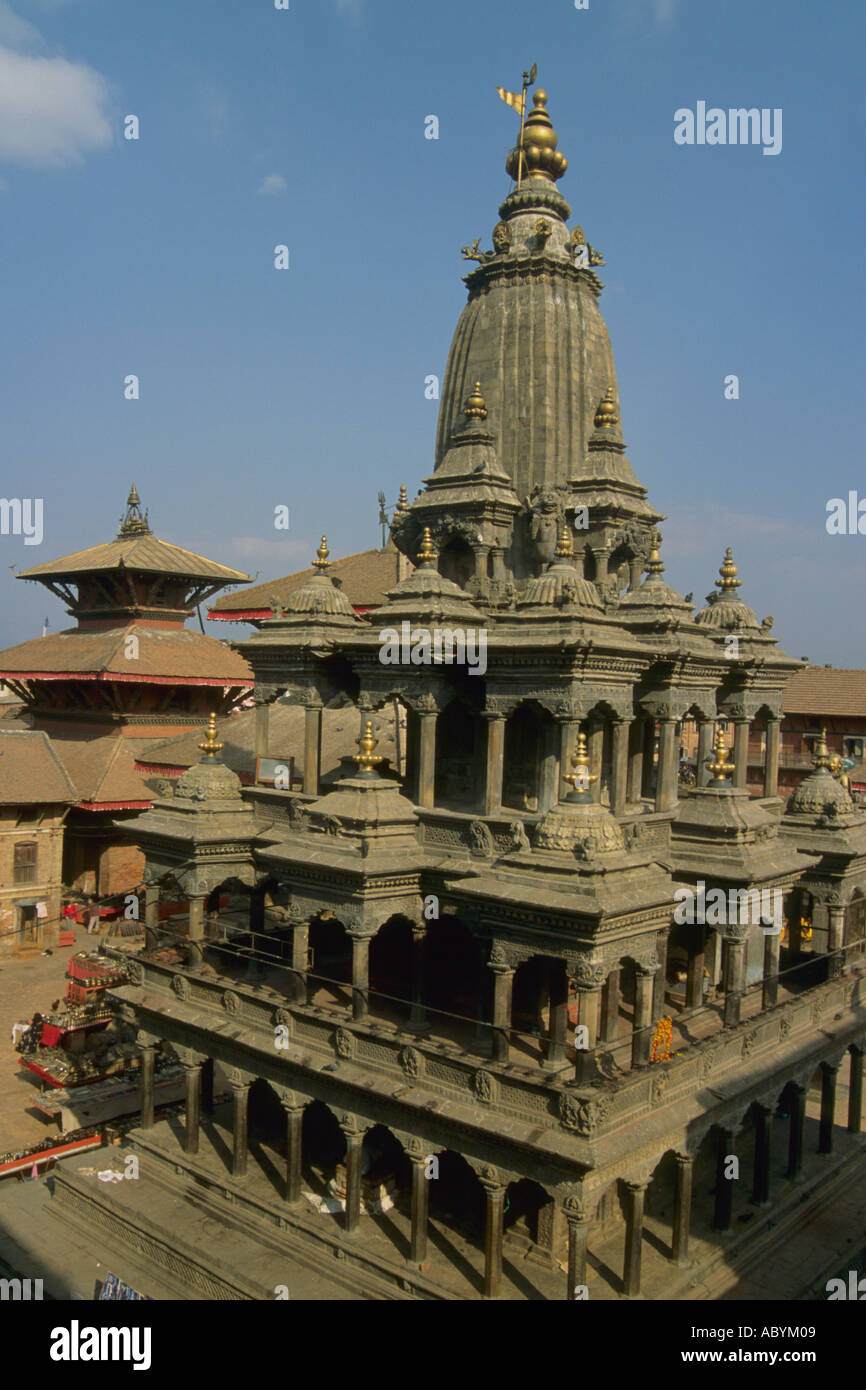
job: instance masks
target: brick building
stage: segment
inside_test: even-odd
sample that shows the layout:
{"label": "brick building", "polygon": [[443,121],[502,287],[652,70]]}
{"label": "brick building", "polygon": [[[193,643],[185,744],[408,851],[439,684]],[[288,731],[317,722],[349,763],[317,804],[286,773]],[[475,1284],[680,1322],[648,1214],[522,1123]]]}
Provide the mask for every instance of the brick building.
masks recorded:
{"label": "brick building", "polygon": [[0,957],[56,945],[61,916],[64,821],[76,798],[76,790],[45,732],[4,729],[0,729]]}

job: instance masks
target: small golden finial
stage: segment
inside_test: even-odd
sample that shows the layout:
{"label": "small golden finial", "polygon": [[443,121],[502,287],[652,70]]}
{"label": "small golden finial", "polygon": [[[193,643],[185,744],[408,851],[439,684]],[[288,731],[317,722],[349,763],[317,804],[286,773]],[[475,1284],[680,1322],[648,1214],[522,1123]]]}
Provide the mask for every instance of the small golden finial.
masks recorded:
{"label": "small golden finial", "polygon": [[813,767],[817,770],[822,769],[832,770],[831,765],[831,759],[826,740],[826,729],[822,728],[819,736],[815,741],[813,750],[812,763]]}
{"label": "small golden finial", "polygon": [[374,751],[379,743],[373,733],[372,720],[366,720],[364,727],[364,732],[356,741],[360,751],[359,755],[356,755],[354,760],[358,763],[358,772],[372,772],[384,760],[382,756],[375,756]]}
{"label": "small golden finial", "polygon": [[662,541],[662,535],[657,529],[654,535],[652,548],[648,558],[647,571],[650,576],[656,575],[660,575],[664,572],[665,567],[661,560],[660,549]]}
{"label": "small golden finial", "polygon": [[323,573],[327,570],[330,564],[328,557],[329,553],[326,536],[323,535],[317,553],[317,558],[313,563],[313,568],[319,572]]}
{"label": "small golden finial", "polygon": [[563,780],[570,784],[574,792],[588,792],[591,785],[599,780],[598,775],[589,773],[590,763],[587,748],[586,734],[582,730],[577,734],[576,748],[571,758],[572,772],[564,775]]}
{"label": "small golden finial", "polygon": [[408,510],[408,502],[406,485],[401,483],[399,491],[399,496],[397,505],[395,509],[395,516],[401,515]]}
{"label": "small golden finial", "polygon": [[713,747],[714,756],[706,760],[706,766],[713,775],[713,781],[722,782],[729,780],[734,771],[734,766],[728,759],[729,751],[725,743],[721,729],[717,727],[714,738]]}
{"label": "small golden finial", "polygon": [[438,553],[433,543],[429,525],[425,526],[423,532],[422,542],[417,555],[417,559],[419,563],[434,563],[438,557]]}
{"label": "small golden finial", "polygon": [[738,568],[732,558],[732,548],[728,547],[725,553],[725,557],[719,571],[720,579],[715,581],[716,585],[723,593],[732,591],[741,586],[742,582],[737,578]]}
{"label": "small golden finial", "polygon": [[213,758],[221,751],[224,745],[216,739],[216,717],[215,713],[211,713],[209,717],[205,739],[197,745],[205,756]]}
{"label": "small golden finial", "polygon": [[557,547],[555,553],[555,559],[574,559],[574,549],[570,531],[567,522],[563,521],[559,534]]}
{"label": "small golden finial", "polygon": [[612,429],[619,423],[615,403],[614,391],[613,387],[609,385],[596,411],[594,419],[595,429]]}
{"label": "small golden finial", "polygon": [[467,399],[464,406],[464,413],[467,419],[483,421],[487,416],[487,407],[481,389],[480,381],[476,381],[473,390]]}

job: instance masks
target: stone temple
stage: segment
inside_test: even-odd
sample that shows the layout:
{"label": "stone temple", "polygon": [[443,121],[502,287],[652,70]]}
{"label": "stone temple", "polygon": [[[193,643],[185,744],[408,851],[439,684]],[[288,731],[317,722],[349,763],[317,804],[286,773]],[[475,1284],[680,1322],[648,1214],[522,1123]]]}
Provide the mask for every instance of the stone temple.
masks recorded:
{"label": "stone temple", "polygon": [[[145,1181],[95,1195],[71,1169],[57,1176],[55,1205],[70,1221],[92,1220],[173,1286],[208,1298],[271,1296],[240,1244],[322,1270],[360,1297],[687,1297],[694,1271],[749,1258],[748,1249],[785,1235],[860,1153],[866,1019],[866,824],[818,740],[814,768],[786,806],[776,794],[782,688],[796,664],[745,600],[728,550],[714,592],[700,611],[665,582],[658,513],[627,457],[611,343],[600,308],[602,263],[557,186],[566,166],[542,91],[536,88],[489,250],[464,249],[473,264],[444,379],[434,465],[411,505],[403,492],[391,535],[415,568],[361,617],[331,579],[324,545],[312,576],[238,648],[254,670],[260,751],[267,754],[269,707],[286,696],[306,709],[303,790],[246,786],[221,761],[213,725],[198,764],[128,830],[146,856],[146,947],[115,999],[141,1045],[142,1123],[131,1134]],[[336,701],[358,708],[358,754],[325,795],[319,785],[322,710]],[[185,1115],[154,1122],[154,1053],[170,1046],[188,1069]],[[406,775],[383,764],[367,721],[395,701],[406,713]],[[763,796],[745,791],[746,750],[753,721],[766,725]],[[679,725],[698,721],[701,775],[696,786],[680,781]],[[157,913],[161,891],[190,898],[189,922],[163,930]],[[202,1209],[235,1239],[236,1259],[193,1233]],[[250,914],[243,933],[219,920],[218,891],[244,896]]]}

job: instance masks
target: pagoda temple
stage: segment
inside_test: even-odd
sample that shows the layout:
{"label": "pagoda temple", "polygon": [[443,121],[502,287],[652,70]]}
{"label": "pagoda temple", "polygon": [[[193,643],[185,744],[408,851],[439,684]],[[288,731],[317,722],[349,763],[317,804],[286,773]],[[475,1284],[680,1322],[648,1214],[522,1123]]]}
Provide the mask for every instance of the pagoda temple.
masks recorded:
{"label": "pagoda temple", "polygon": [[65,826],[63,877],[67,887],[106,897],[140,885],[142,859],[114,824],[148,808],[153,802],[153,769],[138,767],[138,756],[157,740],[204,725],[211,713],[228,713],[249,691],[252,681],[246,661],[222,642],[184,626],[200,604],[227,585],[249,583],[247,575],[156,538],[133,485],[116,539],[19,573],[16,578],[41,583],[64,603],[76,626],[0,651],[0,677],[24,704],[18,721],[47,735],[77,794]]}

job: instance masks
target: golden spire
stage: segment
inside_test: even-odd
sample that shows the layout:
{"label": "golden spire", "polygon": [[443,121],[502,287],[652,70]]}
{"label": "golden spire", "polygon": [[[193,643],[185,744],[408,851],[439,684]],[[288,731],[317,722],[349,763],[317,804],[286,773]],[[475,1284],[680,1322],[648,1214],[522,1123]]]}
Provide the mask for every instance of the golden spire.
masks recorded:
{"label": "golden spire", "polygon": [[360,751],[359,755],[356,755],[354,760],[358,763],[358,772],[372,772],[383,760],[383,756],[374,756],[374,751],[379,743],[373,733],[372,720],[366,720],[364,727],[364,732],[356,741]]}
{"label": "golden spire", "polygon": [[647,569],[647,573],[651,576],[660,575],[664,572],[665,567],[661,560],[660,551],[660,547],[662,540],[662,535],[657,529],[653,538],[653,544],[648,558]]}
{"label": "golden spire", "polygon": [[487,417],[487,407],[481,389],[480,381],[476,381],[472,392],[467,399],[464,406],[464,412],[467,419],[482,421]]}
{"label": "golden spire", "polygon": [[329,553],[326,536],[323,535],[317,553],[317,558],[313,563],[313,568],[318,572],[322,573],[326,572],[330,564],[328,557]]}
{"label": "golden spire", "polygon": [[423,532],[422,542],[417,555],[417,559],[419,563],[430,563],[435,562],[438,557],[438,553],[433,543],[429,525],[425,526]]}
{"label": "golden spire", "polygon": [[706,766],[713,775],[713,780],[717,782],[723,782],[729,779],[735,770],[733,765],[728,759],[728,751],[721,729],[717,726],[714,738],[713,747],[714,757],[706,760]]}
{"label": "golden spire", "polygon": [[[518,144],[510,153],[505,164],[508,174],[519,183],[522,177],[533,177],[556,181],[565,173],[569,161],[557,150],[558,138],[546,108],[547,92],[538,87],[534,93],[532,110],[522,123]],[[509,92],[502,98],[520,111],[520,97]],[[524,84],[523,101],[525,105],[526,88]]]}
{"label": "golden spire", "polygon": [[716,585],[723,593],[732,592],[743,583],[737,578],[738,568],[732,558],[732,548],[728,547],[725,553],[725,557],[719,571],[720,579],[715,581]]}
{"label": "golden spire", "polygon": [[197,745],[206,757],[215,758],[217,754],[221,751],[224,745],[216,739],[216,714],[211,712],[208,722],[206,736],[204,740]]}
{"label": "golden spire", "polygon": [[555,559],[574,559],[574,550],[570,530],[566,521],[563,521],[559,534],[557,547],[555,553]]}
{"label": "golden spire", "polygon": [[395,517],[408,511],[408,502],[406,485],[401,483],[400,487],[398,503],[395,509]]}
{"label": "golden spire", "polygon": [[590,763],[587,748],[586,734],[582,730],[577,734],[576,748],[571,758],[572,772],[564,775],[563,780],[570,784],[575,792],[588,792],[591,785],[599,780],[598,775],[589,773]]}
{"label": "golden spire", "polygon": [[142,512],[141,502],[134,483],[133,482],[127,500],[125,513],[120,523],[118,539],[124,539],[137,536],[150,534],[147,514]]}
{"label": "golden spire", "polygon": [[619,422],[616,410],[613,386],[609,386],[596,411],[594,419],[595,429],[613,429]]}
{"label": "golden spire", "polygon": [[812,765],[816,770],[821,769],[831,770],[831,760],[826,740],[826,729],[822,728],[819,736],[816,740],[813,748]]}

